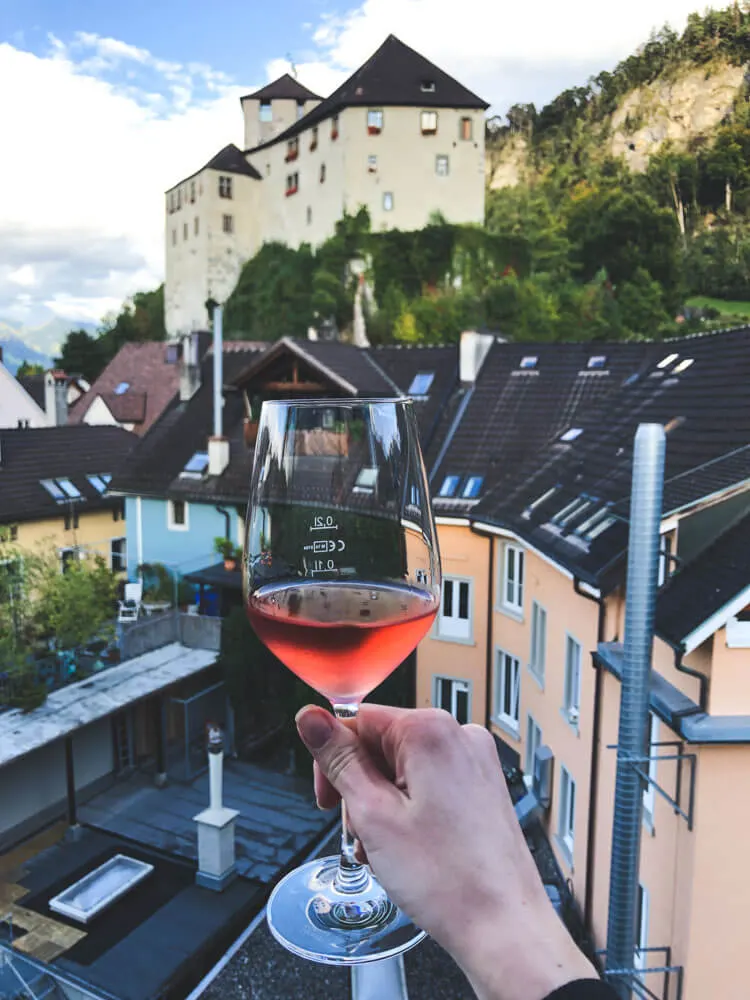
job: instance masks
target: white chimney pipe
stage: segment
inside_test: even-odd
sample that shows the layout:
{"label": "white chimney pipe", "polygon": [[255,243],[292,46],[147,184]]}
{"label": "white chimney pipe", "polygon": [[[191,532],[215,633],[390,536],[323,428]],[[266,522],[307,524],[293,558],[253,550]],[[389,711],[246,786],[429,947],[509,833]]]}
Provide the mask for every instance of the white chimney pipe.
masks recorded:
{"label": "white chimney pipe", "polygon": [[223,809],[223,750],[208,753],[209,761],[209,769],[210,809]]}

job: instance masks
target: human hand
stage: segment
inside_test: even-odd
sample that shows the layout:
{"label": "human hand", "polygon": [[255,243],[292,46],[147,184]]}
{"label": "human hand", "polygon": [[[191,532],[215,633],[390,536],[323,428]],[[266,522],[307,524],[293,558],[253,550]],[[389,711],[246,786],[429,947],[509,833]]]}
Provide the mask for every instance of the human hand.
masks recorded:
{"label": "human hand", "polygon": [[517,821],[490,733],[478,726],[461,726],[447,713],[440,710],[402,710],[367,704],[361,707],[355,726],[346,726],[321,708],[307,707],[297,714],[297,730],[316,761],[316,794],[321,807],[333,807],[339,795],[345,798],[351,825],[366,852],[369,864],[396,904],[449,951],[465,971],[478,995],[486,1000],[542,1000],[549,992],[577,978],[596,978],[593,968],[578,950],[551,907]]}

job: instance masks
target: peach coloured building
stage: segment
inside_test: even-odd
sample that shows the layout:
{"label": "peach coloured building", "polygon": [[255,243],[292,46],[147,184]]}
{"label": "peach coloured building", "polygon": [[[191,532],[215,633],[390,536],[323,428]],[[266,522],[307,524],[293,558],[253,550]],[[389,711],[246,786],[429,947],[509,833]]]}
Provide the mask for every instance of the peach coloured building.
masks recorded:
{"label": "peach coloured building", "polygon": [[553,757],[551,802],[541,813],[559,868],[569,883],[596,948],[606,945],[616,750],[623,654],[625,563],[633,434],[639,422],[662,423],[668,434],[649,729],[652,746],[644,762],[643,824],[633,973],[659,998],[696,1000],[721,984],[721,996],[746,997],[743,950],[750,923],[744,913],[750,880],[739,860],[750,801],[744,791],[750,769],[750,623],[743,618],[750,601],[750,413],[746,412],[743,374],[749,331],[741,329],[663,345],[528,345],[490,344],[476,371],[456,389],[463,399],[446,417],[442,447],[430,466],[444,573],[443,605],[433,632],[418,649],[417,702],[443,706],[461,720],[485,724],[496,737],[502,759],[531,777],[537,748],[547,746]]}

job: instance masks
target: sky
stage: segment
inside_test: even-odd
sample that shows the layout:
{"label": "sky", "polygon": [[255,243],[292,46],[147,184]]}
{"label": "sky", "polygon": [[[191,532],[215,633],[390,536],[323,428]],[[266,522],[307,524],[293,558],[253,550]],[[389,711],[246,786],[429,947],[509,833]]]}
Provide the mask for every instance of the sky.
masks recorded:
{"label": "sky", "polygon": [[287,0],[282,4],[245,0],[222,0],[221,4],[184,0],[125,0],[1,0],[0,13],[0,319],[32,327],[53,316],[98,322],[136,291],[154,288],[163,280],[163,191],[197,169],[229,141],[242,145],[242,117],[238,97],[293,68],[301,82],[324,96],[351,73],[393,32],[492,104],[491,113],[502,114],[515,102],[543,104],[566,87],[584,83],[590,75],[612,67],[666,21],[680,31],[697,0],[635,0],[623,5],[593,0],[538,0],[521,3],[491,0],[366,0],[358,5],[339,0]]}

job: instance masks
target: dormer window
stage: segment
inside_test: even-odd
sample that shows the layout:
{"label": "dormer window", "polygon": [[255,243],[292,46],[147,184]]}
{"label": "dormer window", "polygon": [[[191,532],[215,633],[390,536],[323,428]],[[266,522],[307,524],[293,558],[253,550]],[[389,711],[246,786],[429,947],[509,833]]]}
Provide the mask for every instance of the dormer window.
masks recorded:
{"label": "dormer window", "polygon": [[382,109],[370,109],[367,113],[367,127],[368,135],[377,135],[381,133],[383,128],[383,113]]}
{"label": "dormer window", "polygon": [[424,79],[421,83],[421,91],[424,93],[434,93],[436,88],[434,80]]}
{"label": "dormer window", "polygon": [[263,123],[269,123],[273,120],[271,100],[265,100],[260,102],[259,113],[259,120]]}
{"label": "dormer window", "polygon": [[421,131],[422,135],[433,135],[437,134],[438,126],[438,115],[436,111],[422,110],[420,117]]}

